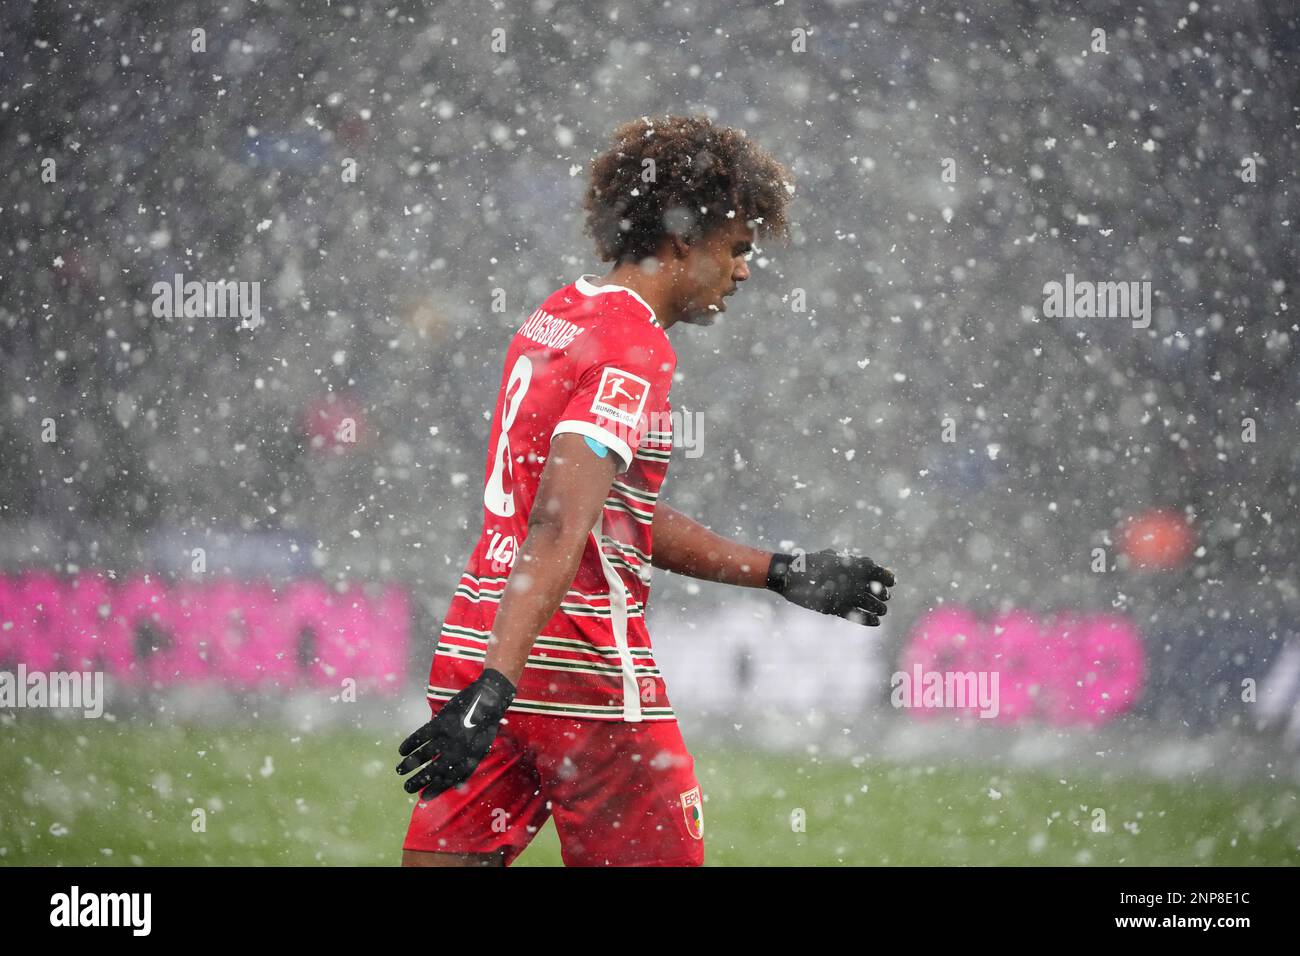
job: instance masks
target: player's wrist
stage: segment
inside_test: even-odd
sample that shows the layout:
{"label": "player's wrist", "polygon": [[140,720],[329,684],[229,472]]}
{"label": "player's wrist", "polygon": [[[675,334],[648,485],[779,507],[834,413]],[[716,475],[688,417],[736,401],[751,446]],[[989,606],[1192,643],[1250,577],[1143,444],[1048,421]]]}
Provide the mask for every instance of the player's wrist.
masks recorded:
{"label": "player's wrist", "polygon": [[517,683],[495,668],[485,668],[478,680],[481,686],[489,690],[507,702],[513,700],[517,687]]}
{"label": "player's wrist", "polygon": [[512,692],[521,680],[531,646],[531,641],[527,648],[520,646],[510,646],[510,642],[505,641],[494,628],[488,635],[488,648],[485,657],[483,674],[493,673],[508,683]]}
{"label": "player's wrist", "polygon": [[779,594],[783,594],[789,579],[790,570],[795,560],[795,555],[781,552],[773,552],[770,560],[765,583],[766,588]]}

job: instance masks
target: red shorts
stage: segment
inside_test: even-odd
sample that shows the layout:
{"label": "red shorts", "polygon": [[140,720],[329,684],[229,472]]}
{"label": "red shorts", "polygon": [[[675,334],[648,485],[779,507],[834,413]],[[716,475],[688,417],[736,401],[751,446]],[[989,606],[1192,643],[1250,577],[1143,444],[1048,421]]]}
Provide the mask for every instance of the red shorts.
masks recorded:
{"label": "red shorts", "polygon": [[700,866],[703,862],[703,800],[691,758],[675,721],[620,722],[510,713],[501,725],[491,750],[465,783],[426,802],[417,801],[403,846],[405,850],[479,854],[504,850],[507,866],[514,861],[553,813],[560,838],[563,862],[569,866]]}

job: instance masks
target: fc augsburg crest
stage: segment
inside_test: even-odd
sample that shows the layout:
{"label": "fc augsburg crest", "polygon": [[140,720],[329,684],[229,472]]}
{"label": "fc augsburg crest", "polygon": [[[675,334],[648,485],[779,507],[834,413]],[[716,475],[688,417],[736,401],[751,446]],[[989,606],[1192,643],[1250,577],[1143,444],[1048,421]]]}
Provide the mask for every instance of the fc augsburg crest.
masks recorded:
{"label": "fc augsburg crest", "polygon": [[703,838],[703,810],[701,793],[699,785],[679,795],[687,829],[691,836],[697,840]]}

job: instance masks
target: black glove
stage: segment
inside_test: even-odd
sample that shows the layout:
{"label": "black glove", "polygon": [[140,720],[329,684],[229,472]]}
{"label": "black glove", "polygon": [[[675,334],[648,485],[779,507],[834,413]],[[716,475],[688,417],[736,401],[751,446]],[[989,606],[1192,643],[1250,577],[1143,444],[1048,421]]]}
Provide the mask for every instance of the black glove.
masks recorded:
{"label": "black glove", "polygon": [[434,717],[402,742],[398,752],[405,758],[395,769],[401,775],[427,764],[423,769],[404,783],[404,788],[409,794],[421,790],[421,799],[428,800],[468,779],[492,745],[500,722],[514,698],[516,687],[496,669],[486,669],[482,675],[446,702]]}
{"label": "black glove", "polygon": [[879,618],[887,613],[886,603],[891,596],[887,588],[896,585],[893,573],[877,564],[868,557],[845,554],[828,549],[804,555],[801,562],[794,554],[775,553],[768,569],[766,587],[796,604],[823,613],[847,618],[854,611],[866,626],[879,626]]}

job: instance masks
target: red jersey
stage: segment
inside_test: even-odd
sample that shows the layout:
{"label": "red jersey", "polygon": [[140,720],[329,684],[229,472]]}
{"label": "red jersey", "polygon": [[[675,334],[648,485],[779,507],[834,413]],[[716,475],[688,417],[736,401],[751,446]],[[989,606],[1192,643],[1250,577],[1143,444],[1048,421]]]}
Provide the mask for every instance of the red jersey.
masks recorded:
{"label": "red jersey", "polygon": [[667,473],[673,437],[669,393],[676,364],[675,352],[651,308],[632,290],[618,286],[594,286],[588,274],[552,294],[520,327],[509,344],[489,439],[482,529],[441,627],[427,693],[431,701],[445,701],[481,674],[490,631],[515,558],[527,533],[529,516],[553,436],[571,431],[600,443],[618,458],[618,470],[601,515],[590,532],[574,582],[531,649],[510,711],[623,721],[675,720],[653,653],[645,620],[651,569],[653,515],[661,485]]}

